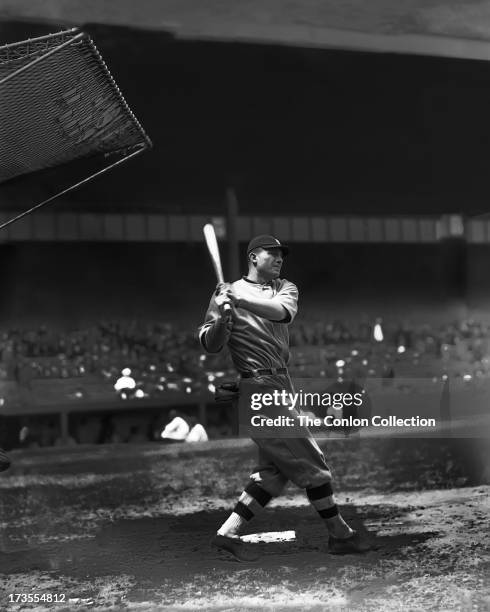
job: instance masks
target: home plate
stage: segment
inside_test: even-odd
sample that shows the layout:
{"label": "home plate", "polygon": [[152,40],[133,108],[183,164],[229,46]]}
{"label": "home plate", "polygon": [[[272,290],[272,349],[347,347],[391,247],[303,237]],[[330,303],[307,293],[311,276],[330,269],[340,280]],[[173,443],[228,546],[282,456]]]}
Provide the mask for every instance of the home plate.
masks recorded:
{"label": "home plate", "polygon": [[277,542],[294,541],[296,538],[296,534],[294,530],[288,531],[266,532],[252,534],[241,536],[241,539],[246,542],[254,543],[263,542],[269,543],[273,542]]}

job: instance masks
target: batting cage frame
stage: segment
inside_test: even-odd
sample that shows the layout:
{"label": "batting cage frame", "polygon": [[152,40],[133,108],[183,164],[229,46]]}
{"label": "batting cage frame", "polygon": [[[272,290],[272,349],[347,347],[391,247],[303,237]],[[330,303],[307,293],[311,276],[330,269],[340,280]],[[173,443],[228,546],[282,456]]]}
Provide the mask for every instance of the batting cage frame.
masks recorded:
{"label": "batting cage frame", "polygon": [[92,156],[119,157],[97,171],[1,224],[2,229],[56,199],[74,190],[152,147],[152,142],[131,110],[91,38],[86,32],[73,28],[44,36],[10,44],[0,47],[0,184],[23,175]]}

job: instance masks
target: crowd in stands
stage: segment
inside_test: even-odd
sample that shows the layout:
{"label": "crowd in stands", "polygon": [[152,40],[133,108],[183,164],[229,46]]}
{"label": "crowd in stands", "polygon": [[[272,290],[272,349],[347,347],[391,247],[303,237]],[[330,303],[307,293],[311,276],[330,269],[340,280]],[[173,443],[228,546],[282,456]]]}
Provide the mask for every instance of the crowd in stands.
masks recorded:
{"label": "crowd in stands", "polygon": [[[79,378],[81,382],[92,377],[105,381],[112,390],[124,369],[129,368],[136,383],[135,390],[142,389],[145,398],[167,391],[199,392],[217,378],[235,374],[227,350],[215,355],[205,354],[197,341],[195,332],[180,330],[170,323],[147,323],[113,321],[99,323],[90,328],[68,332],[58,332],[43,326],[36,330],[11,329],[0,333],[0,379],[15,381],[28,388],[34,379],[54,379]],[[442,370],[449,362],[460,361],[486,374],[489,349],[490,325],[469,320],[439,326],[398,324],[385,325],[379,320],[383,338],[375,338],[376,321],[366,321],[354,326],[342,321],[324,322],[300,322],[290,328],[290,341],[293,355],[291,366],[293,373],[317,375],[323,371],[337,376],[336,361],[346,358],[355,363],[369,375],[380,376],[393,367],[392,360],[417,362],[427,357],[439,362]],[[317,373],[316,366],[322,366]]]}
{"label": "crowd in stands", "polygon": [[4,379],[16,380],[19,384],[27,386],[35,378],[73,378],[94,375],[109,380],[119,376],[123,367],[130,367],[137,376],[155,382],[167,382],[166,387],[172,388],[171,379],[194,377],[199,371],[199,363],[194,363],[195,339],[192,334],[176,330],[170,323],[156,324],[140,324],[134,321],[133,322],[101,322],[89,328],[66,333],[53,330],[44,326],[36,330],[13,329],[2,333],[0,337],[0,360],[2,367],[0,374]]}
{"label": "crowd in stands", "polygon": [[[44,326],[36,330],[9,329],[0,333],[0,380],[13,381],[27,392],[35,390],[36,381],[68,379],[78,391],[71,399],[85,400],[91,384],[103,390],[102,396],[114,400],[172,399],[172,394],[206,395],[211,402],[215,386],[222,379],[235,378],[235,373],[227,351],[212,355],[206,354],[198,343],[195,331],[183,330],[168,322],[163,323],[103,321],[89,328],[68,332],[59,332]],[[297,321],[290,329],[292,355],[290,373],[297,377],[323,377],[330,379],[362,377],[391,378],[408,376],[433,377],[435,381],[448,376],[467,379],[490,377],[490,324],[468,320],[437,326],[390,323],[364,318],[354,325],[344,321]],[[123,441],[152,440],[152,435],[135,425]],[[97,436],[98,441],[114,441],[106,431]],[[130,379],[135,383],[128,386],[120,382],[122,378]]]}

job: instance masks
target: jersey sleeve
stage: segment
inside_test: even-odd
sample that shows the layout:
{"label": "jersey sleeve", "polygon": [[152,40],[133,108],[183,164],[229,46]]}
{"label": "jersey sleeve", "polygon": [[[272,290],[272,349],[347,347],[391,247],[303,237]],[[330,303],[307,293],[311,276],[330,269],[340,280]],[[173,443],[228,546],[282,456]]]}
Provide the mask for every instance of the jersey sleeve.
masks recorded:
{"label": "jersey sleeve", "polygon": [[210,299],[209,305],[205,315],[204,322],[198,329],[198,337],[201,344],[206,351],[207,349],[205,342],[205,336],[207,332],[214,324],[218,319],[219,311],[214,299],[214,292]]}
{"label": "jersey sleeve", "polygon": [[[215,293],[212,294],[203,324],[198,329],[198,338],[203,348],[208,352],[218,352],[228,340],[231,331],[229,326],[222,324],[219,309],[215,301]],[[206,342],[206,337],[209,331],[211,332],[214,342],[217,342],[221,345],[218,351],[214,350],[210,350],[209,346]]]}
{"label": "jersey sleeve", "polygon": [[288,324],[292,323],[298,311],[298,290],[295,284],[285,280],[283,284],[274,298],[284,307],[288,314],[286,318],[279,322]]}

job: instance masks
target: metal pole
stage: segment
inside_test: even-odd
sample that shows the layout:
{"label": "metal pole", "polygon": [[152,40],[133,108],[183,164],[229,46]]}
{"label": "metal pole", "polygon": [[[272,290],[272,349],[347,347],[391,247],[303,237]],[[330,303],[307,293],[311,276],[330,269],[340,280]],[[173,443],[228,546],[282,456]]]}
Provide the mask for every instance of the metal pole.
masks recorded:
{"label": "metal pole", "polygon": [[238,230],[238,213],[239,207],[235,192],[233,188],[228,188],[226,192],[227,220],[228,261],[228,276],[231,282],[232,282],[238,279],[240,274],[239,257]]}
{"label": "metal pole", "polygon": [[118,161],[114,162],[88,177],[40,203],[26,211],[14,217],[0,225],[0,230],[28,215],[59,197],[70,192],[91,180],[103,174],[113,168],[128,160],[146,150],[147,146],[145,145],[139,145],[141,147]]}
{"label": "metal pole", "polygon": [[198,410],[199,416],[199,423],[205,427],[207,426],[207,407],[205,401],[201,401],[199,404]]}
{"label": "metal pole", "polygon": [[69,428],[68,423],[68,414],[64,409],[60,414],[61,437],[64,446],[68,445]]}

